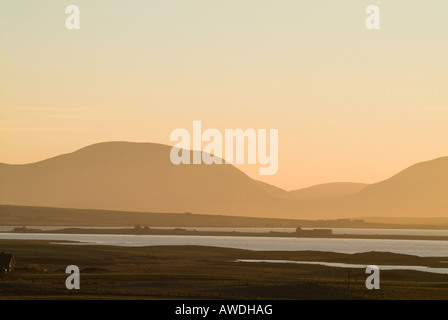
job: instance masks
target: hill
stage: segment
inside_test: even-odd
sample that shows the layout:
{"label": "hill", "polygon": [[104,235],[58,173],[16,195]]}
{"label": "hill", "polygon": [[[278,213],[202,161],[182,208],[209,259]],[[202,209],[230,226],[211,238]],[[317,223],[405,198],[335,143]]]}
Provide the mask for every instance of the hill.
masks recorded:
{"label": "hill", "polygon": [[11,205],[149,212],[159,212],[182,213],[187,211],[203,214],[237,215],[241,216],[302,219],[323,219],[366,217],[448,217],[448,198],[445,193],[448,188],[448,156],[416,164],[381,182],[369,185],[358,183],[330,183],[288,192],[282,189],[253,179],[230,164],[222,165],[173,165],[170,160],[170,146],[151,143],[106,142],[89,146],[74,152],[31,164],[19,165],[0,164],[0,204]]}
{"label": "hill", "polygon": [[262,188],[259,183],[231,165],[173,165],[169,157],[171,146],[149,143],[107,142],[89,146],[80,150],[35,163],[23,165],[0,165],[0,204],[41,206],[136,211],[171,212],[185,212],[225,214],[238,213],[261,216],[283,206],[276,198]]}
{"label": "hill", "polygon": [[378,216],[403,217],[417,216],[424,217],[448,217],[448,198],[447,194],[448,186],[448,157],[442,157],[433,160],[419,163],[412,166],[402,171],[390,178],[381,182],[369,185],[346,200],[343,206],[350,212],[362,212],[366,215]]}
{"label": "hill", "polygon": [[345,182],[337,182],[333,183],[321,184],[297,190],[290,191],[290,193],[294,198],[304,200],[313,200],[334,198],[348,196],[360,191],[368,185],[363,183]]}

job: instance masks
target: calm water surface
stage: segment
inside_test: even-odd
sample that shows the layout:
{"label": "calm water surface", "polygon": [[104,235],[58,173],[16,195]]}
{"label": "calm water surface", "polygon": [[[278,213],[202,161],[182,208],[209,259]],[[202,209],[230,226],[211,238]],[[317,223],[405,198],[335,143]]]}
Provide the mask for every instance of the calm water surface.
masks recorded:
{"label": "calm water surface", "polygon": [[401,240],[379,239],[335,239],[323,238],[259,237],[221,236],[183,236],[161,235],[116,235],[94,234],[56,234],[0,233],[0,239],[17,239],[63,241],[79,241],[86,245],[92,244],[99,245],[132,246],[173,246],[190,245],[211,246],[263,251],[302,251],[306,250],[338,252],[343,253],[354,253],[374,251],[389,252],[422,256],[448,257],[448,241],[430,240]]}
{"label": "calm water surface", "polygon": [[[238,259],[237,262],[263,263],[286,263],[297,264],[318,265],[322,265],[330,267],[347,268],[355,268],[366,269],[367,265],[359,264],[334,263],[328,262],[301,261],[285,260],[266,260],[244,259]],[[407,270],[427,272],[441,274],[448,274],[448,268],[434,268],[423,266],[407,266],[385,265],[377,265],[380,271],[383,270]]]}

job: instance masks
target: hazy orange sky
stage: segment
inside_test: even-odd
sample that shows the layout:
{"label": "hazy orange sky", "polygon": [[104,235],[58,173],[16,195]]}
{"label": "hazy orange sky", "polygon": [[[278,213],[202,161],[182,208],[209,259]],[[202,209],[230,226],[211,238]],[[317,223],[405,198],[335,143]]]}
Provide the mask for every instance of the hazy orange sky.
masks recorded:
{"label": "hazy orange sky", "polygon": [[[241,168],[251,176],[289,190],[325,182],[348,181],[372,183],[385,179],[414,163],[448,155],[448,2],[436,0],[424,1],[361,1],[237,0],[215,1],[196,0],[138,1],[37,1],[8,0],[0,2],[0,163],[29,163],[76,150],[90,144],[113,140],[175,144],[169,140],[171,131],[177,128],[192,130],[192,120],[201,120],[204,129],[274,128],[279,130],[279,170],[275,176],[258,176],[258,165]],[[65,7],[72,4],[78,5],[81,12],[81,29],[69,31],[65,26]],[[372,3],[381,9],[381,30],[367,30],[365,8]]]}

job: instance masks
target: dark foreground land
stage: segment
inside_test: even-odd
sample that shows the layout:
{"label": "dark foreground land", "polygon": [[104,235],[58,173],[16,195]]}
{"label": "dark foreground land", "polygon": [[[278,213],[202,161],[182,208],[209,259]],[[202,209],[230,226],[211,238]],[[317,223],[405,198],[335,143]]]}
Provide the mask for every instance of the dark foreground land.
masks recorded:
{"label": "dark foreground land", "polygon": [[[126,247],[54,244],[47,241],[0,240],[0,251],[14,254],[17,262],[15,276],[1,276],[0,281],[0,299],[348,299],[347,269],[312,265],[235,262],[236,259],[276,259],[307,261],[318,261],[386,265],[412,265],[438,267],[447,267],[448,258],[425,258],[407,255],[374,252],[348,255],[336,253],[303,251],[295,252],[263,252],[200,246]],[[448,299],[448,275],[409,271],[381,271],[379,290],[367,290],[365,286],[366,275],[364,269],[352,269],[350,285],[350,299]],[[65,286],[65,268],[69,265],[78,265],[81,276],[81,290],[68,290]]]}

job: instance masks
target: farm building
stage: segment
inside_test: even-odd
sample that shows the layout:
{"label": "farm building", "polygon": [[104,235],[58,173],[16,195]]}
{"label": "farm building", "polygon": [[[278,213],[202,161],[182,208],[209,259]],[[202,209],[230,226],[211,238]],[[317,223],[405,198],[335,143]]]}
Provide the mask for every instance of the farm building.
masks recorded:
{"label": "farm building", "polygon": [[14,273],[15,263],[16,265],[15,259],[13,254],[9,254],[2,252],[0,254],[0,272],[3,273]]}

